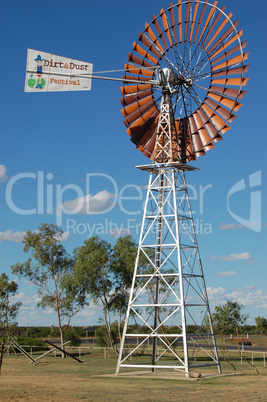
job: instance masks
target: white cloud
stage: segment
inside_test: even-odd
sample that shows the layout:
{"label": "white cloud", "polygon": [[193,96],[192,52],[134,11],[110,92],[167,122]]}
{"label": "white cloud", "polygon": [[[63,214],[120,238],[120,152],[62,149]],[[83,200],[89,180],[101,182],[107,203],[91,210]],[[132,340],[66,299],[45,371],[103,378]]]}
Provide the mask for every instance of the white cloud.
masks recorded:
{"label": "white cloud", "polygon": [[40,318],[40,310],[37,306],[37,303],[40,299],[37,293],[31,296],[26,294],[23,292],[19,292],[19,293],[15,295],[12,301],[13,302],[22,302],[22,304],[19,310],[17,318],[19,325],[42,325],[40,324],[35,324]]}
{"label": "white cloud", "polygon": [[70,240],[70,236],[69,232],[63,232],[62,235],[57,239],[61,242],[68,242]]}
{"label": "white cloud", "polygon": [[24,307],[27,306],[36,306],[38,301],[40,300],[40,298],[38,294],[35,294],[31,296],[29,295],[27,295],[23,292],[19,292],[14,296],[13,300],[17,302],[18,301],[22,302]]}
{"label": "white cloud", "polygon": [[[57,318],[55,311],[51,308],[47,308],[43,309],[41,307],[37,307],[37,304],[41,297],[36,293],[32,295],[28,295],[23,292],[17,293],[12,300],[12,302],[22,302],[17,318],[18,324],[22,326],[49,326],[53,325],[56,326],[58,325]],[[87,306],[73,317],[70,325],[79,325],[83,326],[90,325],[98,322],[100,316],[102,316],[102,308],[98,306],[91,302],[90,306]]]}
{"label": "white cloud", "polygon": [[232,253],[226,256],[218,256],[214,255],[209,258],[209,259],[214,260],[231,261],[249,260],[252,260],[252,258],[249,252],[244,252],[242,253]]}
{"label": "white cloud", "polygon": [[220,223],[219,225],[219,229],[222,230],[234,230],[239,228],[243,228],[244,226],[240,224],[233,224],[235,223],[230,224]]}
{"label": "white cloud", "polygon": [[253,289],[250,287],[245,287],[247,288],[234,290],[228,295],[230,300],[231,299],[236,300],[245,306],[253,306],[257,309],[263,309],[261,308],[267,309],[267,294],[264,294],[263,290],[257,289]]}
{"label": "white cloud", "polygon": [[216,288],[208,287],[207,286],[207,290],[208,296],[210,301],[214,301],[216,303],[220,303],[220,302],[225,300],[226,290],[225,288],[221,287]]}
{"label": "white cloud", "polygon": [[215,275],[218,277],[230,277],[235,276],[237,275],[237,271],[223,271],[225,272],[221,272]]}
{"label": "white cloud", "polygon": [[69,241],[70,240],[69,233],[70,232],[64,232],[61,237],[61,242]]}
{"label": "white cloud", "polygon": [[0,183],[5,181],[9,179],[9,178],[6,174],[6,172],[7,170],[5,165],[0,165]]}
{"label": "white cloud", "polygon": [[43,310],[43,314],[48,315],[53,315],[55,312],[52,308],[48,309],[48,308],[44,309]]}
{"label": "white cloud", "polygon": [[113,237],[117,238],[121,236],[131,235],[132,233],[129,229],[125,228],[114,228],[109,231],[109,234]]}
{"label": "white cloud", "polygon": [[37,307],[37,304],[41,297],[37,294],[32,295],[28,295],[23,292],[21,292],[14,296],[13,301],[19,302],[17,301],[23,302],[19,310],[17,318],[19,325],[24,326],[28,325],[32,326],[36,326],[40,325],[44,326],[48,325],[49,327],[53,322],[57,326],[57,320],[55,312],[51,309],[42,309],[41,307]]}
{"label": "white cloud", "polygon": [[[22,242],[26,234],[25,230],[24,232],[18,231],[14,232],[11,230],[7,230],[3,232],[0,232],[0,243],[2,243],[4,241],[10,241],[20,243]],[[64,232],[60,238],[59,240],[62,242],[70,241],[69,240],[69,234],[68,232]]]}
{"label": "white cloud", "polygon": [[210,303],[213,307],[219,304],[224,304],[227,300],[231,300],[236,301],[241,304],[245,307],[251,306],[257,309],[267,309],[267,295],[263,291],[252,286],[248,286],[243,288],[238,289],[234,289],[228,293],[225,288],[221,287],[215,288],[207,287],[207,291]]}
{"label": "white cloud", "polygon": [[27,232],[23,232],[19,231],[14,232],[11,230],[6,230],[8,231],[0,232],[0,243],[4,241],[9,241],[21,243],[23,239],[26,233]]}
{"label": "white cloud", "polygon": [[266,225],[261,225],[260,222],[254,221],[252,222],[247,222],[245,226],[241,224],[232,223],[228,224],[222,223],[219,224],[219,229],[222,230],[234,230],[242,228],[257,227],[264,226]]}
{"label": "white cloud", "polygon": [[57,214],[61,214],[63,210],[64,211],[71,211],[75,214],[91,214],[104,213],[108,211],[113,208],[115,195],[105,190],[103,190],[94,195],[89,194],[83,197],[78,197],[73,200],[68,200],[63,203],[60,203],[57,207]]}

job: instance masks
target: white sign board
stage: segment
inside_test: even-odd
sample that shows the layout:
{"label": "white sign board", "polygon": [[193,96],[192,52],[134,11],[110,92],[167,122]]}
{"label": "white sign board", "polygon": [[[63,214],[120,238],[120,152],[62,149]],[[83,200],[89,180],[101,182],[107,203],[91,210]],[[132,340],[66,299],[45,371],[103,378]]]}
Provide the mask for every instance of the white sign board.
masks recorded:
{"label": "white sign board", "polygon": [[36,50],[28,49],[27,56],[26,76],[25,83],[25,92],[63,91],[76,91],[91,90],[91,78],[93,65],[89,63],[67,58]]}

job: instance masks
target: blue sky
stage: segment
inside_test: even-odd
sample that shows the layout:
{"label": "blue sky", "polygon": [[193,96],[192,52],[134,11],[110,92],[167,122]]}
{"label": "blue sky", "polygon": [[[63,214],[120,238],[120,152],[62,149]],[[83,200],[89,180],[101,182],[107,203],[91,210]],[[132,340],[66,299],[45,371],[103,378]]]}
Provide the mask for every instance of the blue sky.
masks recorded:
{"label": "blue sky", "polygon": [[[27,47],[91,63],[94,71],[122,69],[134,42],[138,40],[138,34],[160,9],[169,5],[169,1],[147,0],[128,1],[50,0],[40,3],[33,0],[0,0],[0,15],[1,85],[0,108],[1,157],[0,164],[1,214],[0,240],[1,246],[0,272],[6,272],[12,280],[10,266],[25,259],[21,241],[26,230],[35,230],[43,222],[60,224],[65,234],[65,246],[69,252],[81,245],[88,236],[97,234],[112,244],[116,241],[115,236],[130,231],[137,241],[148,175],[134,167],[149,162],[130,142],[122,121],[120,83],[98,80],[92,81],[92,90],[82,92],[24,93]],[[253,324],[255,315],[267,316],[266,238],[267,240],[265,135],[266,129],[266,51],[265,17],[267,6],[265,1],[221,0],[217,6],[226,6],[226,12],[232,12],[244,34],[249,54],[249,80],[238,117],[231,125],[231,129],[217,146],[192,164],[200,170],[187,174],[199,244],[211,308],[230,299],[236,300],[244,305],[244,313],[249,313],[248,323]],[[37,290],[31,285],[20,280],[18,297],[23,303],[17,322],[22,325],[56,325],[55,315],[49,310],[36,310]],[[62,216],[62,223],[57,211],[60,205],[72,205],[76,197],[90,197],[93,214],[80,213]],[[94,325],[98,318],[97,308],[89,307],[73,320],[73,325]]]}

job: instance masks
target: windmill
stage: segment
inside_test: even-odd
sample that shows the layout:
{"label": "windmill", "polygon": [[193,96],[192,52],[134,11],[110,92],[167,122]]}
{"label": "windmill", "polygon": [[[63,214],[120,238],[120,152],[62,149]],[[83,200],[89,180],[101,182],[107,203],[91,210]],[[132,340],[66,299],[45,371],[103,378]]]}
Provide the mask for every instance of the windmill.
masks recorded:
{"label": "windmill", "polygon": [[182,371],[188,377],[190,370],[198,367],[215,366],[221,371],[203,271],[194,225],[185,173],[197,169],[187,164],[204,154],[214,146],[230,128],[229,124],[236,118],[235,113],[241,105],[240,100],[245,93],[243,89],[249,79],[244,77],[248,67],[244,64],[248,54],[243,51],[246,45],[241,39],[243,32],[237,29],[238,21],[232,21],[232,13],[225,14],[225,7],[218,8],[215,0],[213,4],[206,0],[178,0],[178,3],[161,10],[158,16],[153,16],[152,21],[139,36],[128,58],[121,88],[124,122],[132,143],[153,162],[137,167],[150,173],[134,272],[116,372],[124,368],[171,369]]}
{"label": "windmill", "polygon": [[245,77],[249,66],[244,64],[249,54],[244,52],[247,43],[240,41],[244,31],[237,29],[238,21],[232,21],[232,13],[225,14],[225,7],[219,8],[215,0],[213,4],[206,0],[178,0],[177,4],[171,3],[166,9],[162,8],[158,16],[153,16],[152,20],[139,35],[124,67],[125,75],[121,78],[115,78],[92,75],[92,64],[34,50],[28,48],[25,87],[25,92],[91,90],[91,78],[120,81],[124,83],[121,88],[124,122],[132,143],[153,162],[137,167],[150,173],[136,261],[116,372],[124,368],[177,369],[187,374],[196,367],[215,366],[221,371],[200,255],[194,225],[185,173],[197,169],[187,164],[212,149],[230,128],[229,124],[236,118],[235,112],[242,106],[240,102],[245,93],[243,89],[249,79]]}

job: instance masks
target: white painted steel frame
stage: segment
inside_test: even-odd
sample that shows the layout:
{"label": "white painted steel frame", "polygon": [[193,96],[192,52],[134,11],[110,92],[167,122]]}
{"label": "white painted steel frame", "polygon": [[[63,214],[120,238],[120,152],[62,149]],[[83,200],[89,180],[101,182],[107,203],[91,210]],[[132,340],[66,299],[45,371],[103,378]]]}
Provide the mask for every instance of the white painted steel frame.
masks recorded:
{"label": "white painted steel frame", "polygon": [[[161,112],[158,127],[158,132],[154,155],[153,165],[139,167],[143,170],[150,171],[150,175],[142,223],[139,243],[132,284],[119,355],[116,373],[123,367],[133,367],[153,369],[158,368],[183,370],[187,376],[192,367],[200,367],[214,365],[221,371],[217,348],[212,323],[205,282],[198,247],[185,177],[185,171],[195,169],[181,163],[173,163],[173,154],[180,151],[173,148],[173,136],[178,135],[174,132],[175,126],[172,122],[170,97],[165,92],[162,97]],[[190,309],[201,307],[205,313],[203,320],[207,315],[210,329],[210,334],[199,334],[200,342],[192,336],[188,340],[187,327],[187,316],[197,325],[198,316],[194,316]],[[128,364],[128,361],[150,338],[153,342],[152,359],[151,364]],[[194,348],[203,351],[210,360],[208,363],[191,364],[188,354],[188,341],[193,342]],[[175,323],[181,330],[180,334],[172,334],[158,333],[162,326],[178,313],[182,314],[179,323]],[[138,319],[149,332],[133,334],[127,332],[129,321],[131,315]],[[143,338],[139,344],[123,356],[126,338]],[[142,294],[149,291],[149,285],[155,280],[155,296],[150,297],[146,302],[142,302]],[[177,361],[173,364],[160,364],[160,360],[167,350]],[[146,256],[150,269],[145,272],[139,272],[139,262],[142,255]],[[183,358],[179,357],[173,346],[178,339],[183,339]],[[154,311],[154,324],[150,314],[146,318],[145,313],[149,307]],[[187,299],[190,290],[198,300],[194,302]],[[159,355],[157,341],[161,341],[165,349]],[[169,264],[174,268],[174,272],[164,272],[164,267]],[[162,295],[159,290],[159,279],[165,287]],[[159,309],[162,318],[162,313],[161,309],[165,309],[164,319],[159,319]],[[208,347],[208,342],[211,338],[212,348]],[[139,287],[138,283],[140,279],[144,280]],[[175,338],[172,342],[167,341],[168,338]],[[154,252],[153,257],[149,254],[149,250]],[[167,302],[171,294],[172,300]],[[143,309],[143,316],[139,309]],[[149,206],[153,208],[150,212]]]}

